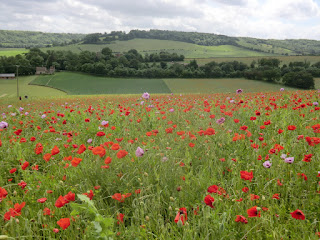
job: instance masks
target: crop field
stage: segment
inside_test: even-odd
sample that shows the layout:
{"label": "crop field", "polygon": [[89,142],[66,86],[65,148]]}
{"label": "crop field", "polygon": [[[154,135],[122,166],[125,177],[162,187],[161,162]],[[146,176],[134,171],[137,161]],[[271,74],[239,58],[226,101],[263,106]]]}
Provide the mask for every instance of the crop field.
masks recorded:
{"label": "crop field", "polygon": [[30,83],[39,85],[48,86],[64,91],[70,95],[80,95],[103,94],[132,94],[139,93],[144,91],[148,91],[154,93],[170,93],[170,90],[167,86],[162,79],[151,79],[117,78],[113,78],[99,77],[85,74],[67,72],[59,73],[54,75],[40,76]]}
{"label": "crop field", "polygon": [[[224,93],[233,92],[239,88],[245,88],[247,92],[276,91],[282,87],[281,85],[258,81],[249,80],[241,78],[237,79],[171,79],[123,78],[109,78],[77,73],[67,72],[62,72],[54,75],[40,76],[34,79],[30,84],[53,87],[51,88],[59,89],[70,95],[81,95],[104,94],[136,94],[140,92],[161,93]],[[320,87],[320,82],[318,78],[316,81],[316,87]],[[294,88],[286,87],[286,90],[295,90]]]}
{"label": "crop field", "polygon": [[[19,77],[19,95],[23,97],[27,95],[30,98],[36,97],[55,96],[62,96],[67,94],[63,92],[62,91],[50,88],[49,87],[37,86],[27,85],[31,82],[37,78],[38,77],[34,75],[32,76],[27,76]],[[0,79],[0,99],[5,98],[12,97],[16,97],[17,95],[17,83],[16,79],[10,79],[8,80]]]}
{"label": "crop field", "polygon": [[137,95],[87,96],[70,96],[19,101],[8,98],[0,98],[0,162],[1,166],[0,183],[0,233],[2,239],[186,239],[319,239],[320,234],[320,120],[319,91],[277,91],[258,93],[246,93],[247,89],[243,87],[244,92],[209,94],[149,94],[143,91]]}
{"label": "crop field", "polygon": [[[224,62],[228,62],[237,61],[242,62],[248,65],[249,65],[254,61],[258,62],[259,59],[264,58],[276,58],[280,60],[281,61],[281,65],[286,64],[288,65],[291,62],[310,62],[311,65],[315,63],[320,62],[320,56],[273,56],[271,57],[265,56],[263,57],[222,57],[202,58],[196,58],[198,64],[203,65],[210,62],[214,61],[218,63]],[[185,58],[185,62],[188,63],[194,59],[195,58]]]}
{"label": "crop field", "polygon": [[135,49],[143,55],[148,53],[148,54],[156,52],[165,51],[172,53],[182,54],[188,58],[197,58],[220,57],[239,57],[262,56],[274,56],[274,54],[263,53],[249,50],[229,45],[213,46],[202,46],[194,44],[175,41],[164,40],[146,39],[132,39],[134,40],[122,41],[116,41],[110,44],[103,44],[99,45],[95,44],[78,44],[61,47],[44,48],[41,50],[69,50],[73,52],[79,53],[86,50],[91,51],[98,52],[105,47],[109,47],[114,52],[125,52],[131,49]]}
{"label": "crop field", "polygon": [[21,48],[0,48],[0,57],[3,56],[7,56],[7,57],[11,56],[15,56],[19,54],[27,53],[29,50]]}

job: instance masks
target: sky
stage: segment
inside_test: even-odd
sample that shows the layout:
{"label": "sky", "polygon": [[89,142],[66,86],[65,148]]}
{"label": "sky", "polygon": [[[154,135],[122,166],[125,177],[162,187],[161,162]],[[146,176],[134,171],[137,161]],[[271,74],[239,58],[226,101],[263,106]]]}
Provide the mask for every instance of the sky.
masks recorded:
{"label": "sky", "polygon": [[0,30],[23,30],[49,32],[76,33],[89,33],[119,31],[124,31],[128,32],[133,29],[149,30],[154,29],[212,33],[232,36],[271,39],[311,39],[320,40],[320,0],[0,0]]}

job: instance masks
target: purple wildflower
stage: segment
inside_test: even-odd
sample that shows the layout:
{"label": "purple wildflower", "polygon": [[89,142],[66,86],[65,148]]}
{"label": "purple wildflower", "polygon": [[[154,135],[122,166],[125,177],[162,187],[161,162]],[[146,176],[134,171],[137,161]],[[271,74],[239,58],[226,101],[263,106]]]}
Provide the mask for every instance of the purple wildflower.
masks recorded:
{"label": "purple wildflower", "polygon": [[221,124],[225,122],[225,118],[223,117],[219,118],[221,119],[216,120],[216,123]]}
{"label": "purple wildflower", "polygon": [[284,161],[287,163],[292,164],[294,161],[294,157],[288,157],[287,159],[286,157]]}
{"label": "purple wildflower", "polygon": [[270,168],[272,164],[270,161],[265,161],[263,164],[264,167],[266,168]]}
{"label": "purple wildflower", "polygon": [[108,123],[108,121],[103,120],[101,123],[102,126],[106,126]]}
{"label": "purple wildflower", "polygon": [[135,153],[137,157],[142,157],[144,154],[144,150],[142,148],[138,147]]}
{"label": "purple wildflower", "polygon": [[237,94],[241,94],[243,91],[242,89],[237,89],[236,92]]}
{"label": "purple wildflower", "polygon": [[8,127],[8,123],[7,122],[1,121],[0,124],[0,129],[3,129]]}
{"label": "purple wildflower", "polygon": [[147,99],[151,98],[150,97],[150,94],[146,92],[142,94],[142,98]]}

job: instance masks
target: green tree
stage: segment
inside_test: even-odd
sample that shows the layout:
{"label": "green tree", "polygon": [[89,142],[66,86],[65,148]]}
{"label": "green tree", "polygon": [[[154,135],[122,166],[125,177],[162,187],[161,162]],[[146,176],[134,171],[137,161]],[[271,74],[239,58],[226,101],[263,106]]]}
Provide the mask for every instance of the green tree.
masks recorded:
{"label": "green tree", "polygon": [[305,71],[301,71],[299,72],[290,72],[284,75],[283,79],[283,83],[288,86],[296,87],[306,89],[314,89],[315,84],[313,76],[309,73]]}

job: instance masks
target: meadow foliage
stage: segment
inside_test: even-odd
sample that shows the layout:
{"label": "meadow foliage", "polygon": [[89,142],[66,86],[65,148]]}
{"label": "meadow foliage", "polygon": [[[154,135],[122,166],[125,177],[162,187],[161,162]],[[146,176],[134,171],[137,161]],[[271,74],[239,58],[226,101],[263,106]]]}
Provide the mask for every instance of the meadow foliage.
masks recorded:
{"label": "meadow foliage", "polygon": [[245,89],[239,89],[237,93],[189,95],[173,94],[154,95],[146,92],[140,95],[69,97],[28,101],[0,100],[0,154],[1,164],[0,187],[0,233],[2,238],[39,239],[287,239],[318,239],[320,235],[320,120],[319,91],[287,91],[283,89],[277,92],[247,93]]}

